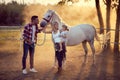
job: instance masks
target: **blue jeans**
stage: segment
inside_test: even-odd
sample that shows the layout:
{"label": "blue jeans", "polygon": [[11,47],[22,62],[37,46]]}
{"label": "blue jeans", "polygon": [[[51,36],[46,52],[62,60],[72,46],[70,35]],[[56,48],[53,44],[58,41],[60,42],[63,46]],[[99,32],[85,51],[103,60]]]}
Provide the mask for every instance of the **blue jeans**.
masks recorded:
{"label": "blue jeans", "polygon": [[34,52],[35,48],[34,44],[32,44],[30,45],[24,42],[23,45],[23,53],[22,62],[22,66],[23,68],[21,69],[25,69],[26,67],[26,61],[28,53],[29,50],[30,62],[30,68],[33,68],[34,62]]}

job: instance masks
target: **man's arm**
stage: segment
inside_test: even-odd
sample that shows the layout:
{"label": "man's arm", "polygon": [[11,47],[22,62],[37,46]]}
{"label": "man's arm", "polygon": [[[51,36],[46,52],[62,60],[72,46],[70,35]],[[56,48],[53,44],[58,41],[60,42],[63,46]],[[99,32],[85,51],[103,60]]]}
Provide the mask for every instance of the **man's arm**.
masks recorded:
{"label": "man's arm", "polygon": [[39,27],[35,28],[38,30],[35,32],[40,33],[42,33],[40,32],[44,29],[42,27],[38,28]]}

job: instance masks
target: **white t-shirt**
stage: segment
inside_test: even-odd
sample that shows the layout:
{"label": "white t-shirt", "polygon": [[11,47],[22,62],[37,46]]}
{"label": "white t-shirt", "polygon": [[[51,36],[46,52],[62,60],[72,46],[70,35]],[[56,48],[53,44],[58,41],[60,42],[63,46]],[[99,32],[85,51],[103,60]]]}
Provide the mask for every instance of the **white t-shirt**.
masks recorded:
{"label": "white t-shirt", "polygon": [[55,43],[60,43],[61,42],[60,31],[58,29],[57,33],[52,32],[52,36]]}
{"label": "white t-shirt", "polygon": [[[61,34],[61,36],[67,36],[68,31],[62,31]],[[61,38],[63,43],[64,41],[66,44],[67,39],[63,37]]]}
{"label": "white t-shirt", "polygon": [[32,42],[36,42],[35,41],[34,37],[35,38],[36,27],[34,24],[32,27],[33,30],[32,35]]}

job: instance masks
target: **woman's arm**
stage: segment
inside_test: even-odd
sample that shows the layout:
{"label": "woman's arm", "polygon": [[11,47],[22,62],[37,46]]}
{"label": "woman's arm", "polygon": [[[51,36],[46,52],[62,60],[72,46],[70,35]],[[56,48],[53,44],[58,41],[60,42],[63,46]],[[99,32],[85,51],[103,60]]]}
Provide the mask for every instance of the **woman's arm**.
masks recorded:
{"label": "woman's arm", "polygon": [[47,31],[43,30],[43,33],[51,34],[53,32],[51,31]]}

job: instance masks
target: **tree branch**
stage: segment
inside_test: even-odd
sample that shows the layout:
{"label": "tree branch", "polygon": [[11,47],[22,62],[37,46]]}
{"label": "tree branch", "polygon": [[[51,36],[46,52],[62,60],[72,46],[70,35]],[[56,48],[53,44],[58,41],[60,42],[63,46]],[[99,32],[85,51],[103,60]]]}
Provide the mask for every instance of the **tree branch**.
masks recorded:
{"label": "tree branch", "polygon": [[104,4],[107,5],[107,4],[106,0],[103,0]]}

